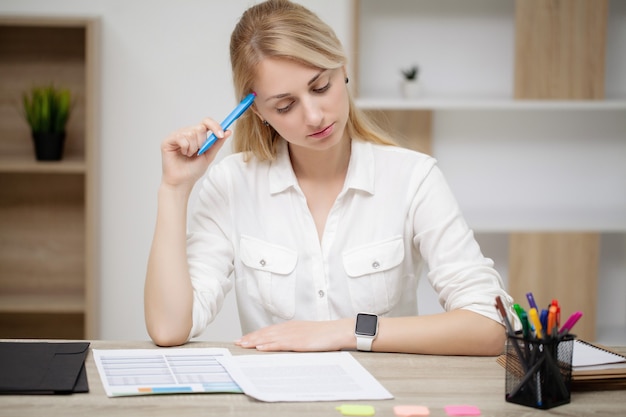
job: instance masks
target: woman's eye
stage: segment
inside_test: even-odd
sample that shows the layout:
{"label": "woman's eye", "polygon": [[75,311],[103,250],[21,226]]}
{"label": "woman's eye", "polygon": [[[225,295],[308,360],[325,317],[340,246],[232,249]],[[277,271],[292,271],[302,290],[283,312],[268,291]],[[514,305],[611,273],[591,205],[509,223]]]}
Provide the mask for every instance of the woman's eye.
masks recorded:
{"label": "woman's eye", "polygon": [[316,93],[323,93],[327,91],[330,87],[331,86],[330,82],[328,83],[322,87],[314,89],[312,90]]}
{"label": "woman's eye", "polygon": [[290,110],[293,104],[293,102],[292,102],[287,105],[283,107],[277,108],[276,109],[277,112],[280,113],[284,113]]}
{"label": "woman's eye", "polygon": [[[328,83],[321,87],[312,89],[313,92],[317,94],[321,94],[326,92],[327,91],[328,91],[331,86],[330,80]],[[276,108],[277,113],[285,113],[289,111],[293,106],[295,102],[296,101],[291,101],[290,103],[285,106]]]}

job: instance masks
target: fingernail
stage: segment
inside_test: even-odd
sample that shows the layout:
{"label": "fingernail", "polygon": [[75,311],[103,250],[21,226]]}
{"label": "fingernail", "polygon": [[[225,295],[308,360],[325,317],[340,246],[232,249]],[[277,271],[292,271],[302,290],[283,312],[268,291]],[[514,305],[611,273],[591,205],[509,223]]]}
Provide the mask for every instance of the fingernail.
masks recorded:
{"label": "fingernail", "polygon": [[218,131],[217,135],[219,138],[223,138],[224,137],[224,133],[221,129],[220,131]]}

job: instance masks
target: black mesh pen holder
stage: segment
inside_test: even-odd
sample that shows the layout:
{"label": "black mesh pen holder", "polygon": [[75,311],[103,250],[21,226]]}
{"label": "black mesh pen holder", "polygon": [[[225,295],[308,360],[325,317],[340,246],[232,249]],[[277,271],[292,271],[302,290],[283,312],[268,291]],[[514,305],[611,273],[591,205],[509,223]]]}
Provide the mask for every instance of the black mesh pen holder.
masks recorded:
{"label": "black mesh pen holder", "polygon": [[548,409],[570,402],[571,392],[572,360],[573,349],[575,336],[569,334],[564,336],[544,339],[524,338],[518,335],[507,337],[506,350],[506,372],[505,401],[541,409]]}

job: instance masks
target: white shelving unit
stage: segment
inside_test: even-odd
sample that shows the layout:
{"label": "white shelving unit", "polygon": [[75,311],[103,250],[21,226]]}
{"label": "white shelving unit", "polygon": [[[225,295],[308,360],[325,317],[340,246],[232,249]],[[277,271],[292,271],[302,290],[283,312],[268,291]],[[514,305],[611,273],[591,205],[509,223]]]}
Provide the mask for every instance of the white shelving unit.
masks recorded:
{"label": "white shelving unit", "polygon": [[[437,158],[470,222],[478,232],[493,232],[551,230],[626,232],[626,84],[622,70],[626,64],[626,4],[619,2],[610,3],[606,66],[606,100],[514,100],[513,95],[515,0],[392,0],[384,2],[373,0],[358,0],[355,8],[358,27],[355,58],[358,87],[357,107],[368,110],[433,111],[433,155]],[[400,98],[401,69],[413,64],[418,64],[424,95],[414,99]]]}
{"label": "white shelving unit", "polygon": [[371,110],[433,110],[437,111],[450,110],[491,110],[496,111],[501,110],[506,111],[527,110],[546,111],[555,110],[559,111],[568,110],[593,111],[615,110],[626,111],[626,100],[611,99],[607,100],[554,100],[550,101],[544,100],[521,100],[490,98],[443,98],[439,97],[431,98],[426,97],[415,99],[389,98],[367,98],[361,97],[356,100],[356,104],[359,108]]}
{"label": "white shelving unit", "polygon": [[[626,2],[611,1],[609,11],[606,49],[605,100],[513,100],[515,0],[391,0],[383,2],[372,0],[356,0],[355,74],[357,79],[357,106],[366,110],[432,111],[432,150],[479,241],[486,238],[506,281],[507,250],[509,232],[562,231],[592,231],[602,233],[598,296],[611,298],[618,291],[623,299],[626,264],[626,139]],[[598,302],[598,340],[613,343],[626,343],[626,306]],[[401,69],[418,64],[423,94],[413,100],[400,97]]]}

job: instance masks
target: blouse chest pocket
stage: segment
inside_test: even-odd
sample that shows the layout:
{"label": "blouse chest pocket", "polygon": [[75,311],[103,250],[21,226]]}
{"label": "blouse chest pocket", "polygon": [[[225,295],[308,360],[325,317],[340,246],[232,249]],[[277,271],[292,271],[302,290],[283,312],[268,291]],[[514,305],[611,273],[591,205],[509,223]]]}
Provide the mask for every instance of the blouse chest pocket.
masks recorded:
{"label": "blouse chest pocket", "polygon": [[344,252],[343,257],[343,265],[348,277],[348,282],[353,308],[357,311],[364,311],[377,314],[383,314],[391,310],[398,301],[403,292],[403,277],[399,267],[404,259],[404,246],[402,237],[398,236],[384,241],[376,242]]}
{"label": "blouse chest pocket", "polygon": [[242,236],[240,243],[240,255],[243,266],[243,278],[246,282],[246,286],[249,296],[255,301],[259,303],[272,314],[285,319],[292,319],[295,313],[295,284],[296,278],[294,273],[297,262],[297,252],[290,249],[247,236]]}

